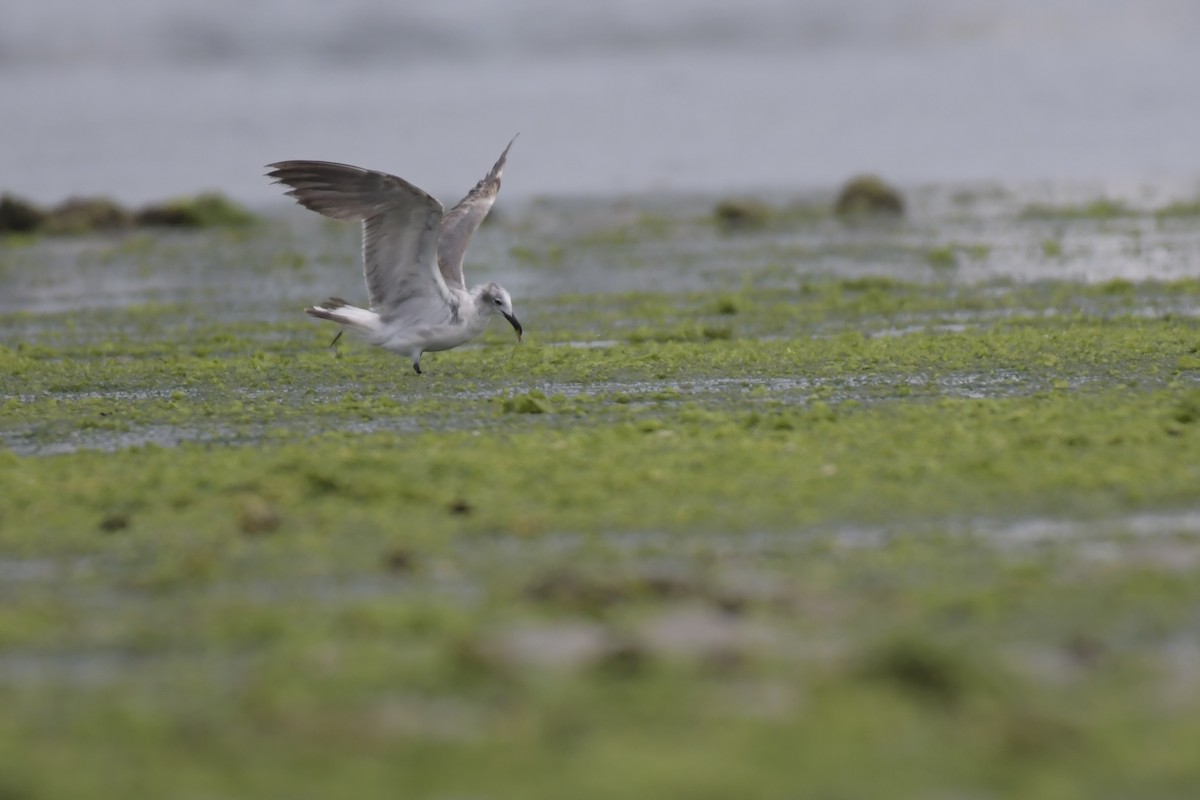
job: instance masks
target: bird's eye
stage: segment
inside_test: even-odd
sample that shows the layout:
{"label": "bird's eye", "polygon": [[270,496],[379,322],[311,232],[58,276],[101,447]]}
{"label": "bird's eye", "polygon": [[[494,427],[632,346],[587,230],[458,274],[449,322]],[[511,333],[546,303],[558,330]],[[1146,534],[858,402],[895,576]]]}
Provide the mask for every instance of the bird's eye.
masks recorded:
{"label": "bird's eye", "polygon": [[498,298],[494,298],[494,303],[497,305],[502,305],[502,301],[501,298],[497,297]]}

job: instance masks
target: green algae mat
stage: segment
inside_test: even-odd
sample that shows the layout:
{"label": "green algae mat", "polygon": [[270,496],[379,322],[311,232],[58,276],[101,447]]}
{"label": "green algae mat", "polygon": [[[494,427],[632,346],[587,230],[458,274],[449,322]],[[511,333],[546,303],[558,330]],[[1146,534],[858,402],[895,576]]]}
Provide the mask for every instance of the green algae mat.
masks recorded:
{"label": "green algae mat", "polygon": [[506,284],[528,333],[520,347],[498,324],[477,346],[428,356],[419,378],[404,360],[345,339],[336,348],[298,309],[329,294],[360,298],[353,230],[296,217],[229,231],[3,240],[0,256],[0,798],[710,798],[1190,797],[1200,790],[1200,220],[1183,200],[1138,207],[1101,198],[1066,207],[991,187],[916,192],[907,221],[839,223],[816,198],[772,199],[755,229],[728,231],[696,197],[533,203],[482,229],[467,276]]}

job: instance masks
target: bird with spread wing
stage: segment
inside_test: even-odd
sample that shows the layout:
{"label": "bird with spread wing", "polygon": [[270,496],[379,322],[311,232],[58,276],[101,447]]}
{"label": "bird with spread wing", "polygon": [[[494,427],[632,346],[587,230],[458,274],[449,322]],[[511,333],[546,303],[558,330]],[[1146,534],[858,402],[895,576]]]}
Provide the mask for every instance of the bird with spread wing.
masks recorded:
{"label": "bird with spread wing", "polygon": [[491,282],[467,290],[462,266],[468,243],[493,205],[501,184],[501,176],[513,138],[487,175],[448,213],[433,196],[399,177],[344,164],[320,161],[295,160],[269,163],[267,176],[291,188],[286,193],[306,208],[336,220],[361,220],[363,229],[363,262],[370,309],[356,307],[337,297],[304,310],[311,316],[333,322],[362,335],[371,343],[410,357],[416,374],[421,374],[420,359],[424,352],[452,349],[480,335],[494,315],[508,320],[521,340],[523,329],[513,311],[512,298],[505,289]]}

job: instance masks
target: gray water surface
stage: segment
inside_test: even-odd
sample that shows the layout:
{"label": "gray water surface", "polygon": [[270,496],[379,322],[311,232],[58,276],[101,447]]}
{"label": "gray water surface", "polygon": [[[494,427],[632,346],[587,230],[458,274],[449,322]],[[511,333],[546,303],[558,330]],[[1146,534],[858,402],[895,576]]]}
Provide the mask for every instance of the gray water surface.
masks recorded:
{"label": "gray water surface", "polygon": [[822,187],[864,170],[881,171],[898,182],[1094,179],[1120,189],[1137,180],[1194,182],[1200,175],[1200,82],[1200,4],[1137,0],[963,3],[958,0],[762,0],[733,4],[707,0],[667,0],[656,4],[465,0],[413,7],[374,0],[329,5],[311,0],[200,4],[120,0],[98,6],[64,0],[4,5],[0,44],[0,96],[3,106],[0,188],[50,203],[72,194],[111,194],[132,203],[214,187],[257,205],[279,196],[261,177],[263,163],[288,158],[318,158],[363,164],[399,173],[450,201],[477,180],[512,133],[522,133],[505,179],[507,196]]}

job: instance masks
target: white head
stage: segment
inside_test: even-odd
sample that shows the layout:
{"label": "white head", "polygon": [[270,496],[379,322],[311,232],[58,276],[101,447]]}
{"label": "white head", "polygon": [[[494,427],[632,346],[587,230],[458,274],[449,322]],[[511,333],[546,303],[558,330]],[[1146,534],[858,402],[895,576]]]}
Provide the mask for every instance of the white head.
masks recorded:
{"label": "white head", "polygon": [[512,325],[516,332],[519,340],[522,338],[523,332],[522,326],[514,314],[511,296],[505,289],[493,282],[485,285],[476,290],[476,304],[480,311],[499,315],[503,317]]}

